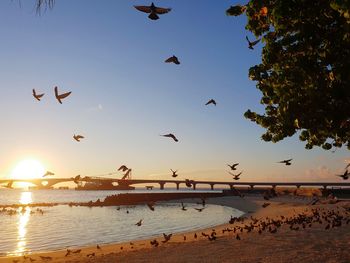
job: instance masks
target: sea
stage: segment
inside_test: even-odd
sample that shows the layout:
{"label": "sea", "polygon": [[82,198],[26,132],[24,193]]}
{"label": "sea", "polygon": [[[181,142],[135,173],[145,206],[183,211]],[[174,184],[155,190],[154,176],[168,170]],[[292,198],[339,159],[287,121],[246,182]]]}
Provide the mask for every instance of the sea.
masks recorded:
{"label": "sea", "polygon": [[[170,233],[180,233],[212,227],[228,222],[231,216],[242,216],[243,212],[231,207],[207,204],[202,212],[198,212],[195,208],[202,208],[202,203],[185,203],[186,211],[181,209],[181,204],[173,202],[162,202],[156,204],[153,212],[145,205],[130,206],[88,207],[71,207],[65,204],[48,207],[31,207],[9,208],[5,211],[0,212],[0,256],[22,255],[40,251],[51,251],[100,244],[119,243],[151,238]],[[148,190],[116,191],[86,191],[64,190],[38,190],[0,189],[0,205],[22,204],[24,206],[30,203],[58,203],[95,201],[98,199],[102,200],[109,195],[130,192],[134,193],[151,192]],[[152,190],[152,192],[180,192],[171,190]],[[141,227],[135,224],[142,220]]]}

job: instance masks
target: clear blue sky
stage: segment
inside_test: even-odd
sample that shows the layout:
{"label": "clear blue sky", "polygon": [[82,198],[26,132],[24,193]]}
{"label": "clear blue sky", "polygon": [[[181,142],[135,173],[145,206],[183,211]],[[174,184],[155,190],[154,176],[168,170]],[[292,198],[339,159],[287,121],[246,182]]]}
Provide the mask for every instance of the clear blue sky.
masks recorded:
{"label": "clear blue sky", "polygon": [[[305,150],[302,142],[295,136],[277,144],[262,142],[260,137],[264,130],[242,116],[247,109],[262,111],[259,92],[248,78],[248,68],[260,61],[261,44],[253,51],[247,48],[245,35],[252,37],[245,29],[245,17],[226,17],[225,10],[236,2],[230,1],[159,1],[154,4],[173,8],[169,14],[162,15],[158,21],[148,20],[147,15],[136,10],[132,5],[149,5],[150,1],[78,0],[57,0],[53,9],[37,16],[34,10],[34,0],[18,1],[2,0],[0,4],[0,73],[1,100],[0,107],[1,128],[0,133],[0,177],[8,176],[20,160],[34,158],[42,162],[46,169],[54,171],[58,177],[101,174],[113,171],[122,164],[132,167],[134,178],[170,178],[170,168],[179,170],[180,178],[215,180],[231,180],[231,176],[227,174],[227,163],[240,162],[238,171],[243,170],[242,180],[324,180],[339,181],[334,173],[341,172],[349,155],[347,150],[339,150],[333,153],[319,149]],[[54,98],[52,89],[56,85],[63,91],[73,91],[61,106]],[[181,65],[167,64],[163,60],[174,54],[179,58]],[[41,102],[35,101],[31,94],[33,88],[45,94]],[[179,144],[158,135],[173,132],[179,138]],[[294,158],[293,166],[287,167],[276,163],[277,160]],[[86,137],[80,144],[72,139],[73,133],[80,133]],[[218,102],[217,106],[203,106],[212,97]]]}

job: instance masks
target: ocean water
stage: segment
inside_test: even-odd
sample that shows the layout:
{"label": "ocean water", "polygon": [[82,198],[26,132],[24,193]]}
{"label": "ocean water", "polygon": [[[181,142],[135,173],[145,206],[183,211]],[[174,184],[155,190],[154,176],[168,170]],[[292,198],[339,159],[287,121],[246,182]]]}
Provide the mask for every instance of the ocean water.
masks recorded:
{"label": "ocean water", "polygon": [[[193,208],[202,208],[202,204],[191,203],[185,204],[188,211],[183,211],[180,204],[174,203],[163,203],[155,205],[155,211],[151,211],[146,205],[114,207],[70,207],[66,205],[62,205],[51,207],[41,207],[43,214],[35,208],[16,209],[11,216],[8,212],[0,212],[0,256],[11,255],[20,255],[37,251],[47,251],[91,245],[124,242],[139,239],[146,239],[166,233],[176,233],[205,228],[228,222],[231,216],[240,216],[244,213],[234,208],[212,205],[207,205],[201,213]],[[36,190],[32,191],[10,190],[0,190],[0,204],[5,204],[41,202],[70,202],[87,201],[101,199],[108,195],[118,193],[118,191],[83,191],[61,190]],[[139,226],[134,225],[142,219],[143,224]]]}

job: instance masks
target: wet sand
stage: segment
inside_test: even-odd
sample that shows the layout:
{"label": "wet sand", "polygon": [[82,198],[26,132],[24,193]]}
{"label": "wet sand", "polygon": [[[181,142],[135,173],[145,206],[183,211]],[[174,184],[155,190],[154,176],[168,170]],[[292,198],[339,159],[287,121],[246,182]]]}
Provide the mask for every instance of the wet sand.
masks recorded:
{"label": "wet sand", "polygon": [[[282,225],[275,234],[265,231],[261,235],[255,230],[249,233],[239,233],[241,240],[236,240],[236,235],[231,232],[221,233],[227,227],[232,228],[240,223],[220,225],[214,228],[217,234],[217,240],[211,241],[201,235],[202,232],[210,234],[213,229],[206,229],[202,231],[196,231],[197,238],[194,238],[194,232],[177,234],[172,237],[170,241],[164,244],[162,243],[163,237],[158,237],[159,247],[152,247],[149,240],[141,240],[130,243],[102,245],[100,250],[96,246],[82,248],[81,253],[71,254],[66,257],[66,250],[43,253],[36,253],[29,256],[39,262],[142,262],[250,262],[270,262],[274,263],[281,262],[350,262],[350,255],[349,251],[350,243],[350,224],[325,230],[326,222],[321,223],[315,223],[310,227],[296,231],[291,231],[287,225]],[[308,205],[310,199],[286,197],[277,198],[267,201],[272,204],[265,208],[260,207],[264,202],[261,197],[246,197],[242,199],[238,197],[221,197],[207,200],[206,203],[231,206],[247,213],[246,217],[279,219],[280,216],[289,217],[310,209],[321,208],[329,210],[339,210],[344,211],[343,206],[350,207],[350,202],[342,202],[335,204],[320,204],[313,206]],[[24,261],[23,257],[0,258],[0,262],[13,262],[18,259],[22,262],[30,262],[29,258]],[[40,256],[53,258],[44,260]],[[86,255],[96,253],[89,257]],[[244,222],[249,224],[249,219]],[[71,250],[76,251],[77,247]],[[192,201],[198,202],[198,199]]]}

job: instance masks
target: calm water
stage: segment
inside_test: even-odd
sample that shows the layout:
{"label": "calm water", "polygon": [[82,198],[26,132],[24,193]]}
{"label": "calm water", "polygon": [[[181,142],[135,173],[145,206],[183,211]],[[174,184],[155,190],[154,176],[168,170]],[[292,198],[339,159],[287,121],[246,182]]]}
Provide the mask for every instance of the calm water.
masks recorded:
{"label": "calm water", "polygon": [[[117,211],[117,207],[70,207],[65,205],[43,208],[44,214],[37,212],[35,208],[18,209],[14,215],[9,215],[5,213],[0,213],[0,255],[18,254],[29,253],[35,251],[52,250],[70,247],[129,241],[137,239],[145,239],[165,233],[172,233],[205,228],[228,222],[230,216],[240,216],[244,213],[232,208],[213,205],[209,205],[200,213],[193,208],[202,206],[197,204],[186,204],[188,211],[182,211],[179,204],[169,203],[155,205],[155,211],[151,211],[146,205],[122,207]],[[35,202],[52,202],[87,201],[101,199],[108,195],[118,193],[118,191],[74,191],[64,190],[60,191],[44,190],[29,191],[11,190],[0,190],[0,204],[26,203]],[[139,227],[134,224],[143,218],[143,224]]]}

